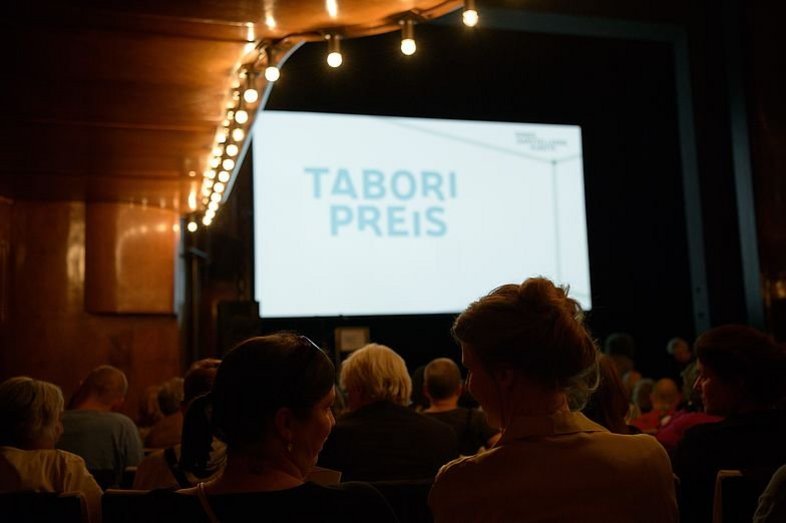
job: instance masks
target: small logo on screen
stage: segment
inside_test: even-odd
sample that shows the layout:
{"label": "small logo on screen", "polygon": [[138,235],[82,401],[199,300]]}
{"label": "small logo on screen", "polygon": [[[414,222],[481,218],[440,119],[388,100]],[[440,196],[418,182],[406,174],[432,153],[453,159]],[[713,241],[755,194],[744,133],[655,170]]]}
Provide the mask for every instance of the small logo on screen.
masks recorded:
{"label": "small logo on screen", "polygon": [[568,147],[567,141],[563,139],[555,139],[538,136],[537,133],[529,131],[524,131],[520,132],[516,132],[515,135],[516,144],[521,145],[533,152],[555,152]]}

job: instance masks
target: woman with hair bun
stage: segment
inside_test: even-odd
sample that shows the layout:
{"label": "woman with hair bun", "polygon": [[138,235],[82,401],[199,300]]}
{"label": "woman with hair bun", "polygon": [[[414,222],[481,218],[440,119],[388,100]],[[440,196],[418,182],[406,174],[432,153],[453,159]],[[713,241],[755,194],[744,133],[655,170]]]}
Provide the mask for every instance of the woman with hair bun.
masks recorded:
{"label": "woman with hair bun", "polygon": [[428,500],[437,522],[488,521],[610,522],[672,522],[678,519],[672,472],[668,457],[662,447],[650,436],[613,434],[579,412],[598,383],[598,352],[594,341],[584,325],[579,304],[546,278],[531,278],[520,284],[503,285],[472,304],[454,321],[453,332],[462,349],[462,360],[468,371],[468,388],[483,408],[490,424],[503,432],[497,445],[485,453],[456,460],[441,468]]}
{"label": "woman with hair bun", "polygon": [[346,483],[332,487],[320,486],[307,480],[316,463],[318,455],[335,422],[331,409],[335,398],[334,382],[335,372],[330,358],[306,337],[285,333],[252,338],[240,343],[225,356],[218,369],[211,393],[191,405],[195,408],[201,408],[206,418],[205,426],[227,445],[226,466],[222,474],[195,487],[165,494],[168,498],[157,503],[164,511],[157,514],[161,521],[224,521],[395,521],[395,517],[381,494],[368,484]]}

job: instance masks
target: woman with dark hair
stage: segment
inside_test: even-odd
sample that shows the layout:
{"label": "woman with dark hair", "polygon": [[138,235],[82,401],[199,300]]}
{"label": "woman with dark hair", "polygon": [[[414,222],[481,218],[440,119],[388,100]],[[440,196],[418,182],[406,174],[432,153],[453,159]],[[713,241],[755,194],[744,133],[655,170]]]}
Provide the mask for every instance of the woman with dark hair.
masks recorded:
{"label": "woman with dark hair", "polygon": [[761,469],[771,468],[770,473],[786,460],[786,412],[775,407],[786,391],[786,352],[767,335],[751,327],[742,325],[727,325],[708,330],[695,341],[698,373],[694,387],[700,392],[706,414],[725,416],[723,421],[696,426],[687,430],[675,451],[673,459],[674,471],[680,479],[680,508],[683,522],[711,522],[715,479],[719,469]]}
{"label": "woman with dark hair", "polygon": [[678,520],[671,468],[666,453],[651,436],[614,434],[578,412],[598,383],[598,353],[594,341],[583,324],[580,306],[561,289],[545,278],[531,278],[520,285],[503,285],[469,306],[454,322],[453,333],[461,345],[463,362],[468,371],[468,387],[486,412],[489,424],[502,430],[502,436],[496,446],[485,453],[456,460],[440,469],[429,499],[436,522],[486,521],[615,522],[670,522]]}
{"label": "woman with dark hair", "polygon": [[631,431],[625,420],[630,410],[630,405],[624,387],[613,362],[610,358],[604,355],[599,355],[599,381],[597,389],[593,392],[587,403],[582,410],[585,416],[608,429],[611,433],[624,434],[630,434]]}
{"label": "woman with dark hair", "polygon": [[335,396],[334,386],[335,372],[329,357],[307,338],[291,334],[275,334],[244,341],[227,354],[219,367],[212,389],[206,400],[195,402],[194,406],[203,406],[213,431],[227,446],[226,466],[223,473],[216,478],[170,495],[172,503],[157,503],[162,507],[171,507],[171,514],[158,513],[162,520],[215,521],[223,522],[253,520],[288,521],[396,521],[383,497],[371,486],[360,483],[347,483],[333,487],[325,487],[307,481],[323,445],[335,422],[331,409]]}

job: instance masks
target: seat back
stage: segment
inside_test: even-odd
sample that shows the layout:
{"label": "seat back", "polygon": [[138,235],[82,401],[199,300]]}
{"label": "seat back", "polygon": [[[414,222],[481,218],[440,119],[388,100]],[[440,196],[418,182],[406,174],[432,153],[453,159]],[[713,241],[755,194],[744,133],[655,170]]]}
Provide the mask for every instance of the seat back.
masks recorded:
{"label": "seat back", "polygon": [[4,521],[26,523],[37,523],[45,521],[55,521],[65,523],[86,523],[88,520],[85,500],[81,493],[64,493],[22,491],[24,492],[6,492],[0,493],[0,515]]}
{"label": "seat back", "polygon": [[150,491],[142,490],[131,490],[109,489],[104,492],[102,499],[102,518],[104,522],[123,523],[140,522],[149,519],[149,504],[145,496]]}
{"label": "seat back", "polygon": [[716,477],[715,490],[713,502],[713,523],[734,523],[744,521],[751,521],[757,507],[759,498],[766,487],[775,469],[773,466],[743,470],[719,470]]}
{"label": "seat back", "polygon": [[428,497],[433,481],[429,479],[422,480],[380,481],[370,482],[386,499],[396,515],[399,521],[415,523],[432,523],[433,519],[428,503]]}

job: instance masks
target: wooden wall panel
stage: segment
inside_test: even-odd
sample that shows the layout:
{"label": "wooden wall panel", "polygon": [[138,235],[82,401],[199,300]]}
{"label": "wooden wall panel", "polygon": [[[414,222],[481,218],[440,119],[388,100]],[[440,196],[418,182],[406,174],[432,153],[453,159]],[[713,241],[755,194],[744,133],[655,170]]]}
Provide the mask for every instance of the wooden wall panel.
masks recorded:
{"label": "wooden wall panel", "polygon": [[[108,363],[125,371],[131,384],[124,412],[135,418],[140,400],[145,388],[181,374],[178,323],[173,315],[154,316],[125,314],[95,315],[87,313],[84,306],[85,272],[85,205],[80,202],[16,202],[11,206],[10,221],[11,255],[12,262],[8,321],[0,339],[0,379],[23,374],[53,382],[61,386],[66,397],[70,396],[86,373],[95,366]],[[0,205],[0,217],[7,211]]]}
{"label": "wooden wall panel", "polygon": [[174,277],[175,259],[178,237],[178,216],[175,211],[149,206],[130,205],[119,203],[88,203],[86,215],[86,257],[85,302],[87,310],[94,313],[129,313],[172,314],[174,310]]}

